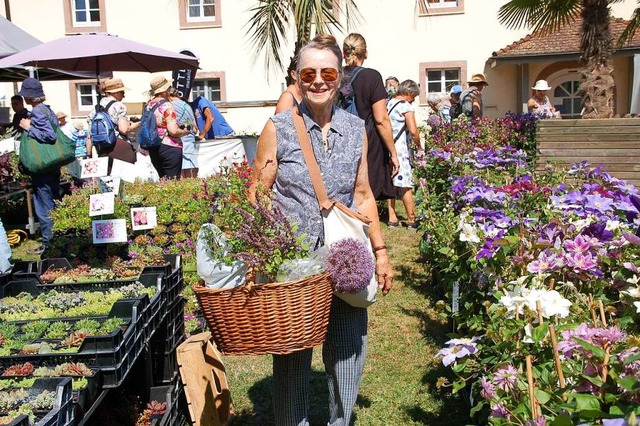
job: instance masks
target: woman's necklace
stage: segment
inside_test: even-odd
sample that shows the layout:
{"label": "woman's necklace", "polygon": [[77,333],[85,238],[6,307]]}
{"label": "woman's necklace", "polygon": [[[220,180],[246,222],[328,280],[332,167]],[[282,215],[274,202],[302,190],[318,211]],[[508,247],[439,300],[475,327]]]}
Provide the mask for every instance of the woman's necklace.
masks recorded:
{"label": "woman's necklace", "polygon": [[328,135],[324,135],[324,133],[322,137],[323,142],[324,152],[328,151],[329,147]]}

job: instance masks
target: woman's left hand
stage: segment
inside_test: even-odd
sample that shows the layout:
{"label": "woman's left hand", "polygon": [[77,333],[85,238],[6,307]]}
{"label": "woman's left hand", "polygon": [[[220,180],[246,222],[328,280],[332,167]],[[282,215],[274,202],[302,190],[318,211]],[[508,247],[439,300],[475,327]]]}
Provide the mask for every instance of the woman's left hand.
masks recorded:
{"label": "woman's left hand", "polygon": [[393,273],[391,269],[387,251],[386,249],[379,251],[375,253],[376,260],[375,271],[378,284],[378,288],[381,290],[383,295],[388,294],[392,287],[392,283]]}

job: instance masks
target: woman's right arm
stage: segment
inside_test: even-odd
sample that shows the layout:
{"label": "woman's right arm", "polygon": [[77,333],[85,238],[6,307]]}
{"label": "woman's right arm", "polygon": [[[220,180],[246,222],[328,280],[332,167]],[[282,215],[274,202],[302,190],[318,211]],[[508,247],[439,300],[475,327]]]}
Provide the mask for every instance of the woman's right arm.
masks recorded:
{"label": "woman's right arm", "polygon": [[373,104],[372,107],[373,118],[378,132],[385,146],[390,153],[390,160],[393,166],[392,177],[396,176],[399,171],[399,166],[396,149],[394,142],[392,129],[386,106],[386,99],[381,99]]}
{"label": "woman's right arm", "polygon": [[420,148],[420,136],[417,127],[415,116],[415,111],[409,111],[404,114],[405,120],[406,125],[408,130],[411,135],[411,138],[413,142],[413,148]]}
{"label": "woman's right arm", "polygon": [[248,193],[250,201],[256,202],[256,191],[258,186],[266,188],[271,188],[275,181],[278,167],[277,154],[276,129],[272,120],[268,120],[258,140],[258,145],[256,155],[252,172],[251,183]]}

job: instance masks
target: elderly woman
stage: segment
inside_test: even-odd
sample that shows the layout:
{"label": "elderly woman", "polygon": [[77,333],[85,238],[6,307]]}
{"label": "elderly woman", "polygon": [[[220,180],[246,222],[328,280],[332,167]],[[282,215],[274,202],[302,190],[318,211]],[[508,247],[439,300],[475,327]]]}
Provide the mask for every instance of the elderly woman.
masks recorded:
{"label": "elderly woman", "polygon": [[[388,102],[388,111],[393,129],[394,138],[400,166],[399,173],[393,179],[394,186],[402,201],[407,214],[407,227],[415,230],[418,226],[415,213],[415,202],[413,192],[413,172],[411,164],[412,151],[421,145],[415,117],[415,109],[412,104],[419,93],[419,87],[417,83],[411,80],[405,80],[399,86],[396,96]],[[395,199],[389,199],[388,204],[389,219],[388,226],[393,227],[399,226],[399,221],[396,212]]]}
{"label": "elderly woman", "polygon": [[179,126],[178,119],[173,105],[170,101],[169,94],[171,87],[171,80],[167,80],[165,76],[155,76],[150,83],[150,93],[153,97],[144,108],[151,110],[155,105],[159,104],[155,111],[158,134],[161,139],[161,143],[159,147],[150,148],[149,153],[152,163],[160,178],[166,177],[173,179],[179,179],[181,175],[183,157],[182,154],[182,142],[181,138],[189,134],[192,130],[182,129]]}
{"label": "elderly woman", "polygon": [[[18,95],[23,96],[26,103],[32,107],[30,118],[22,118],[19,123],[20,128],[27,132],[28,137],[35,139],[40,143],[49,144],[54,144],[57,139],[56,130],[58,126],[58,118],[48,105],[43,103],[46,99],[41,82],[34,78],[26,78],[22,85]],[[52,235],[53,221],[50,216],[50,212],[55,208],[55,200],[60,198],[60,168],[43,173],[31,175],[33,187],[35,213],[39,221],[42,239],[41,245],[30,253],[36,254],[42,254],[49,245]]]}
{"label": "elderly woman", "polygon": [[[274,202],[281,207],[286,215],[299,225],[298,232],[305,234],[313,250],[323,246],[324,233],[322,217],[294,125],[294,114],[301,114],[330,198],[341,202],[371,218],[370,238],[376,257],[376,275],[383,294],[387,294],[392,286],[391,270],[379,223],[375,199],[369,185],[367,162],[367,142],[363,120],[339,108],[334,108],[334,102],[342,77],[341,53],[333,37],[325,35],[316,39],[302,48],[298,54],[297,74],[303,100],[298,111],[288,110],[271,117],[260,136],[254,170],[253,181],[275,190]],[[328,379],[330,399],[330,425],[349,425],[353,410],[364,365],[367,343],[367,309],[354,307],[334,296],[331,309],[328,334],[323,347],[323,358]],[[273,355],[274,404],[276,425],[308,425],[309,383],[312,353],[311,349],[285,355]]]}
{"label": "elderly woman", "polygon": [[532,88],[533,92],[533,96],[529,99],[527,104],[528,108],[528,111],[540,119],[558,118],[561,116],[552,105],[549,99],[546,95],[547,91],[551,89],[546,80],[538,80]]}

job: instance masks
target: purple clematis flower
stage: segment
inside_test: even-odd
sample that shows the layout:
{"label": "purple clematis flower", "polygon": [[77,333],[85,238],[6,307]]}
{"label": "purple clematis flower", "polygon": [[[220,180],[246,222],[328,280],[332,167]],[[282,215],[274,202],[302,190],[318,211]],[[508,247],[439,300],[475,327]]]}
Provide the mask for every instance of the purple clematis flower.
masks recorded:
{"label": "purple clematis flower", "polygon": [[489,380],[485,377],[483,377],[480,382],[481,389],[480,394],[483,398],[488,399],[492,399],[496,397],[495,388],[495,386],[493,382]]}
{"label": "purple clematis flower", "polygon": [[519,374],[517,370],[514,366],[509,364],[499,368],[495,373],[494,377],[493,382],[499,389],[506,391],[510,391],[515,389],[517,382]]}
{"label": "purple clematis flower", "polygon": [[546,426],[546,418],[541,416],[535,419],[531,420],[526,423],[525,422],[525,426]]}
{"label": "purple clematis flower", "polygon": [[565,240],[564,245],[566,250],[570,252],[577,253],[586,253],[590,249],[591,245],[587,239],[581,235],[579,235],[573,240]]}
{"label": "purple clematis flower", "polygon": [[585,207],[596,211],[601,213],[605,213],[609,212],[613,210],[613,201],[609,198],[604,197],[598,193],[594,193],[596,194],[591,194],[586,196],[586,200],[587,202]]}
{"label": "purple clematis flower", "polygon": [[563,265],[562,259],[557,255],[546,250],[544,250],[539,254],[538,259],[532,262],[527,265],[527,270],[531,273],[544,273],[556,269],[561,268]]}
{"label": "purple clematis flower", "polygon": [[603,426],[628,426],[628,425],[627,421],[623,418],[619,418],[615,419],[603,419],[602,421]]}
{"label": "purple clematis flower", "polygon": [[568,267],[573,268],[575,272],[584,271],[590,271],[594,270],[597,266],[596,259],[589,253],[576,252],[572,253],[565,253],[564,259]]}
{"label": "purple clematis flower", "polygon": [[458,359],[474,354],[478,351],[477,344],[474,342],[480,338],[474,337],[471,339],[466,338],[460,339],[452,339],[444,343],[449,346],[442,349],[436,355],[444,357],[442,361],[445,366],[448,366],[453,363]]}
{"label": "purple clematis flower", "polygon": [[510,415],[504,404],[505,403],[499,403],[491,406],[491,410],[490,417],[500,418],[504,418],[508,420],[510,417]]}
{"label": "purple clematis flower", "polygon": [[606,230],[606,223],[599,222],[601,223],[594,223],[590,225],[583,231],[583,235],[595,238],[603,242],[610,242],[613,238],[613,232]]}

